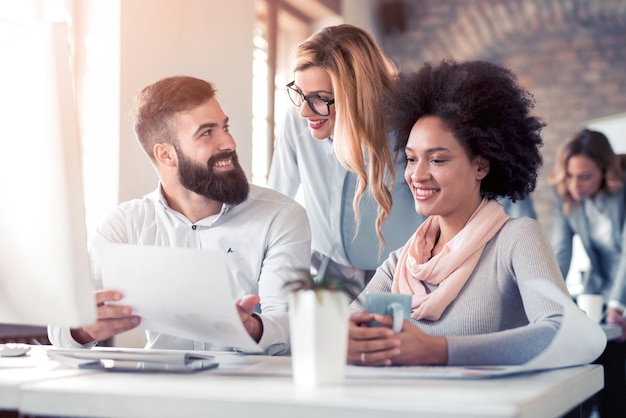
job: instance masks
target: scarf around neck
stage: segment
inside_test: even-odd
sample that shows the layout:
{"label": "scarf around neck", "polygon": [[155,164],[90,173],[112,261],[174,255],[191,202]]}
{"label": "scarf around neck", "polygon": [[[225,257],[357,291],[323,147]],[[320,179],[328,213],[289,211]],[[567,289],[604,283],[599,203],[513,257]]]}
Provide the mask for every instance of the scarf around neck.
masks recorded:
{"label": "scarf around neck", "polygon": [[[392,282],[392,292],[411,294],[413,298],[411,318],[418,319],[438,320],[448,306],[457,296],[476,266],[487,242],[491,240],[509,218],[502,207],[497,201],[484,198],[462,229],[443,248],[440,253],[430,257],[440,231],[439,216],[429,216],[409,240],[402,250]],[[434,291],[428,293],[424,283],[438,285]]]}

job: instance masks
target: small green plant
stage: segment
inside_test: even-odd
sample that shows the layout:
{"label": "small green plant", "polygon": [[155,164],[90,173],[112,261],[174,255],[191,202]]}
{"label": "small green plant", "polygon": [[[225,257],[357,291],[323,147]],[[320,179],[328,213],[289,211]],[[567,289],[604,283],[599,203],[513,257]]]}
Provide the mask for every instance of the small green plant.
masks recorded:
{"label": "small green plant", "polygon": [[353,300],[358,298],[361,288],[361,284],[356,280],[340,278],[331,276],[325,274],[325,269],[320,269],[320,274],[314,277],[308,269],[301,269],[296,271],[297,277],[286,282],[282,288],[293,292],[305,290],[312,290],[316,292],[319,299],[319,291],[324,290],[337,291],[341,291],[345,293]]}

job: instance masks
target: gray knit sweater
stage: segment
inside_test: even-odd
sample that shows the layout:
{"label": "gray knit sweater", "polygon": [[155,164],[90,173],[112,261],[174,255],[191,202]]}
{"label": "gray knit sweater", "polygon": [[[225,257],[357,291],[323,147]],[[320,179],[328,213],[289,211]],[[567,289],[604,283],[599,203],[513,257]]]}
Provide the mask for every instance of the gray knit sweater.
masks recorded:
{"label": "gray knit sweater", "polygon": [[[419,326],[426,334],[448,337],[448,365],[515,365],[527,362],[543,351],[550,343],[559,329],[563,315],[564,308],[554,301],[539,294],[528,285],[530,281],[538,279],[552,282],[567,294],[566,288],[552,249],[538,222],[529,218],[518,218],[509,220],[487,244],[475,269],[458,296],[448,307],[439,320],[412,320],[413,324]],[[390,292],[392,279],[401,249],[397,249],[389,255],[362,293]],[[350,307],[353,312],[364,310],[358,298]],[[437,287],[428,285],[431,291]]]}

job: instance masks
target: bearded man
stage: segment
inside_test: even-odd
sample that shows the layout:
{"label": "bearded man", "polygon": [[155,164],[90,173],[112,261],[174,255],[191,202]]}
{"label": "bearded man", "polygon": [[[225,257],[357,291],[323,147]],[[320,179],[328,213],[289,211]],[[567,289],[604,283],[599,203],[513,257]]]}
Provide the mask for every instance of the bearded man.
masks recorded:
{"label": "bearded man", "polygon": [[[144,88],[138,96],[134,114],[135,134],[161,179],[158,189],[142,198],[122,203],[97,230],[90,247],[94,248],[103,243],[114,243],[221,250],[226,254],[235,292],[238,298],[235,302],[245,328],[267,356],[289,353],[287,302],[281,290],[284,282],[294,277],[296,271],[310,266],[310,229],[304,209],[296,202],[272,190],[250,184],[238,161],[235,141],[229,130],[229,120],[215,97],[216,90],[210,82],[187,76],[176,76],[162,79]],[[123,295],[113,288],[96,291],[98,318],[96,323],[76,329],[49,326],[49,339],[56,346],[68,348],[87,347],[139,326],[141,318],[133,313],[132,307],[123,304]],[[147,348],[198,350],[224,349],[203,341],[193,341],[146,330]]]}

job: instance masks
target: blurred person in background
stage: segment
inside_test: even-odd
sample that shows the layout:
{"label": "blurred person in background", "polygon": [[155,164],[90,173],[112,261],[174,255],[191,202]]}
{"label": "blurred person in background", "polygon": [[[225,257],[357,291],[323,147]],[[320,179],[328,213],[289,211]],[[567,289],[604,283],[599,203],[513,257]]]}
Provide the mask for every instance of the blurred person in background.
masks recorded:
{"label": "blurred person in background", "polygon": [[556,166],[549,176],[550,183],[554,185],[556,198],[552,243],[563,277],[567,277],[572,256],[573,236],[577,234],[590,261],[590,269],[583,279],[583,293],[603,295],[606,305],[606,323],[620,325],[622,332],[616,341],[611,341],[597,362],[604,365],[605,387],[599,394],[599,408],[602,417],[626,417],[626,375],[625,371],[626,349],[626,271],[626,234],[624,230],[626,214],[626,189],[625,182],[626,156],[615,154],[608,139],[603,133],[588,129],[582,129],[558,149]]}

